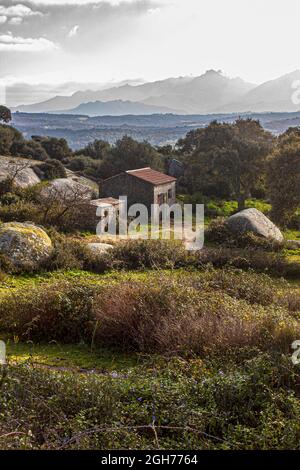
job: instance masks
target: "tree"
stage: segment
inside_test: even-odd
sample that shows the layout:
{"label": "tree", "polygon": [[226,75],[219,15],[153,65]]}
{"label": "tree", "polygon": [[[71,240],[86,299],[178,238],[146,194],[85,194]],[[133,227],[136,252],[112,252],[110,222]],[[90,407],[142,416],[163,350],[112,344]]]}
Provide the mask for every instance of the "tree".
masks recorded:
{"label": "tree", "polygon": [[18,131],[12,127],[7,125],[1,125],[0,123],[0,155],[14,155],[14,146],[15,144],[24,142],[24,140],[22,134]]}
{"label": "tree", "polygon": [[48,159],[48,156],[46,152],[39,142],[32,140],[25,140],[15,140],[12,145],[10,151],[12,155],[17,156],[23,157],[36,160],[44,161]]}
{"label": "tree", "polygon": [[53,159],[49,159],[44,162],[35,166],[34,170],[42,180],[52,180],[58,178],[66,178],[67,176],[65,168],[62,163],[58,160]]}
{"label": "tree", "polygon": [[267,186],[268,192],[272,205],[272,212],[274,220],[283,225],[289,224],[295,212],[300,205],[300,128],[291,128],[279,137],[277,145],[268,162],[268,169]]}
{"label": "tree", "polygon": [[48,137],[40,140],[39,141],[42,146],[46,152],[48,154],[49,158],[61,161],[65,160],[71,157],[72,155],[72,151],[69,147],[67,141],[63,138]]}
{"label": "tree", "polygon": [[105,159],[108,155],[111,149],[111,147],[109,143],[103,140],[94,140],[94,141],[88,144],[87,146],[80,150],[76,152],[77,157],[78,156],[83,155],[89,157],[93,159],[101,160]]}
{"label": "tree", "polygon": [[259,122],[251,119],[239,119],[233,124],[213,122],[207,127],[187,136],[188,144],[181,140],[180,147],[194,149],[186,159],[186,170],[184,178],[187,185],[190,177],[191,181],[191,187],[194,191],[205,192],[206,187],[227,190],[238,202],[238,210],[245,209],[245,200],[251,195],[251,191],[264,176],[266,159],[272,148],[273,138],[271,134],[263,129]]}
{"label": "tree", "polygon": [[127,170],[135,169],[149,166],[162,172],[164,168],[164,163],[162,155],[159,154],[156,149],[147,142],[138,142],[128,136],[124,136],[121,140],[118,140],[108,155],[101,164],[99,171],[99,177],[103,179]]}
{"label": "tree", "polygon": [[2,105],[0,105],[0,122],[8,123],[12,120],[11,111],[6,107]]}

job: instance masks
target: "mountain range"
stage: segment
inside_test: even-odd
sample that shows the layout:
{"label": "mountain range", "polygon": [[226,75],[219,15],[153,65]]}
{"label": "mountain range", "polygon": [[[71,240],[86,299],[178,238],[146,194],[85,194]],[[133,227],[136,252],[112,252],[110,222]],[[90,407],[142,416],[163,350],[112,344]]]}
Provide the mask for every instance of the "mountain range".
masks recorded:
{"label": "mountain range", "polygon": [[59,96],[34,104],[17,106],[14,111],[34,113],[81,114],[91,116],[111,115],[116,116],[130,114],[163,114],[167,113],[182,114],[202,114],[248,112],[294,112],[300,110],[300,99],[293,102],[292,97],[295,92],[295,87],[300,90],[300,69],[259,85],[246,82],[240,78],[229,78],[219,71],[210,70],[198,77],[185,77],[173,78],[140,84],[133,84],[129,83],[98,90],[77,91],[70,96]]}

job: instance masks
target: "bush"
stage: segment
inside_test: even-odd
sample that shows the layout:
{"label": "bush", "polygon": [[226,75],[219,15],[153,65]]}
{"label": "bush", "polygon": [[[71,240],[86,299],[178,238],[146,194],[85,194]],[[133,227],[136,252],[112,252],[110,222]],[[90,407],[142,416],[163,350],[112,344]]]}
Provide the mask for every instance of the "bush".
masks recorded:
{"label": "bush", "polygon": [[275,303],[278,296],[276,286],[271,278],[264,274],[257,274],[253,272],[247,272],[235,269],[221,269],[219,270],[212,270],[208,271],[199,277],[199,279],[192,285],[199,290],[208,288],[214,291],[221,291],[225,292],[233,298],[246,300],[249,304],[257,304],[265,306]]}
{"label": "bush", "polygon": [[[246,346],[252,346],[283,351],[288,350],[294,338],[299,337],[300,331],[299,323],[291,316],[286,308],[280,307],[277,300],[271,303],[275,292],[267,291],[264,296],[258,284],[258,279],[249,277],[249,288],[246,290],[246,278],[243,286],[233,290],[229,288],[230,274],[216,290],[216,286],[220,279],[218,272],[214,277],[211,273],[201,278],[187,276],[183,278],[160,274],[157,279],[140,282],[127,281],[113,284],[106,283],[98,286],[82,282],[75,285],[65,282],[33,288],[30,292],[25,288],[4,297],[0,303],[0,330],[27,340],[36,340],[69,342],[82,341],[99,346],[110,346],[126,351],[136,351],[144,353],[193,354],[204,355],[208,353],[222,354],[222,352]],[[268,299],[272,305],[266,306]],[[255,293],[258,301],[253,305],[255,301]]]}
{"label": "bush", "polygon": [[290,278],[293,279],[300,279],[300,264],[296,262],[291,262],[287,261],[282,253],[269,253],[260,249],[236,249],[222,248],[218,248],[203,250],[198,253],[198,261],[194,263],[196,265],[198,262],[198,267],[210,265],[217,268],[230,267],[246,270],[252,270],[261,273],[265,273],[273,276]]}
{"label": "bush", "polygon": [[45,285],[31,289],[19,289],[17,297],[13,294],[5,297],[0,304],[0,329],[18,336],[22,339],[70,342],[77,342],[87,338],[90,330],[90,323],[92,320],[92,308],[93,288],[85,284],[73,285],[66,282],[55,285]]}
{"label": "bush", "polygon": [[50,270],[65,269],[82,269],[98,273],[103,273],[112,268],[113,266],[113,257],[108,253],[99,254],[95,253],[86,246],[81,241],[63,236],[56,233],[54,237],[54,249],[51,257],[44,265],[44,269]]}
{"label": "bush", "polygon": [[[178,358],[158,358],[114,378],[107,374],[79,374],[62,371],[56,372],[39,368],[27,362],[24,366],[8,366],[8,375],[2,380],[1,398],[2,404],[0,449],[105,449],[158,449],[168,449],[233,450],[299,449],[300,413],[298,394],[299,381],[298,370],[291,366],[290,357],[253,350],[245,350],[240,352],[244,360],[239,363],[224,357],[218,363],[196,358],[189,361]],[[155,422],[156,440],[152,429],[148,424]]]}
{"label": "bush", "polygon": [[269,307],[251,306],[243,300],[237,301],[224,292],[217,292],[213,289],[205,291],[197,290],[190,285],[179,281],[171,283],[161,276],[156,282],[151,283],[118,285],[101,291],[94,301],[95,317],[99,325],[95,334],[97,344],[116,345],[127,351],[133,350],[146,353],[159,353],[204,354],[247,346],[270,347],[282,350],[288,350],[293,339],[300,334],[300,326],[284,309]]}
{"label": "bush", "polygon": [[246,248],[250,247],[259,248],[263,250],[270,251],[278,251],[282,250],[284,246],[283,243],[277,242],[277,241],[258,236],[251,232],[243,233],[235,233],[231,232],[225,222],[226,219],[222,218],[217,219],[212,221],[209,226],[205,232],[205,237],[206,241],[217,244],[221,244],[228,247]]}
{"label": "bush", "polygon": [[139,240],[133,241],[129,240],[115,245],[111,253],[114,258],[118,263],[119,267],[129,269],[159,268],[162,269],[173,268],[183,266],[188,264],[189,254],[185,249],[182,243],[172,242],[165,240]]}
{"label": "bush", "polygon": [[18,202],[13,202],[7,205],[0,205],[0,220],[4,222],[10,222],[14,221],[21,222],[25,222],[29,221],[37,224],[41,224],[41,215],[40,210],[38,205],[32,202],[21,200],[16,201]]}

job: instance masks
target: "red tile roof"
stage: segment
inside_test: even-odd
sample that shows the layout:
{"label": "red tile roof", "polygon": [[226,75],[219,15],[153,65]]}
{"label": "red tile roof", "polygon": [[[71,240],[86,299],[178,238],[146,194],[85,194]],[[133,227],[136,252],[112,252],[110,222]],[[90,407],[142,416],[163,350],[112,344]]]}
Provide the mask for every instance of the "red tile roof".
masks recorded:
{"label": "red tile roof", "polygon": [[131,170],[126,171],[126,173],[131,175],[148,182],[156,186],[169,183],[176,181],[176,178],[173,177],[152,169],[149,167],[146,168]]}

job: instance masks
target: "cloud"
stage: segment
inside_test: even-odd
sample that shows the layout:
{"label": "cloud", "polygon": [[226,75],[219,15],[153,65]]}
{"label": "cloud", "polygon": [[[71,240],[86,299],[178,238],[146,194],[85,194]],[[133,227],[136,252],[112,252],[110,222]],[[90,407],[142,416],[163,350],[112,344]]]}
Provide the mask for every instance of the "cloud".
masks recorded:
{"label": "cloud", "polygon": [[160,8],[158,7],[154,8],[149,8],[147,11],[148,14],[153,15],[151,14],[156,14],[160,12]]}
{"label": "cloud", "polygon": [[9,20],[9,24],[14,25],[18,25],[22,23],[23,19],[22,17],[13,17]]}
{"label": "cloud", "polygon": [[66,5],[79,5],[100,4],[107,4],[115,6],[124,3],[126,4],[135,3],[143,0],[26,0],[29,2],[33,4],[42,5],[61,5],[59,6]]}
{"label": "cloud", "polygon": [[2,16],[17,18],[23,18],[33,16],[42,16],[42,12],[32,10],[31,8],[25,5],[21,4],[17,4],[17,5],[7,7],[3,6],[0,6],[0,15]]}
{"label": "cloud", "polygon": [[4,16],[0,16],[0,24],[4,24],[7,20],[7,17],[3,15]]}
{"label": "cloud", "polygon": [[12,33],[8,33],[0,36],[0,51],[26,52],[38,52],[57,49],[57,46],[51,41],[47,39],[43,38],[30,38],[16,37],[11,34]]}
{"label": "cloud", "polygon": [[79,25],[74,25],[76,26],[72,27],[68,34],[68,37],[71,38],[77,35],[77,34],[79,30]]}

